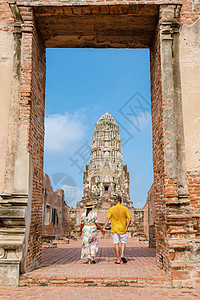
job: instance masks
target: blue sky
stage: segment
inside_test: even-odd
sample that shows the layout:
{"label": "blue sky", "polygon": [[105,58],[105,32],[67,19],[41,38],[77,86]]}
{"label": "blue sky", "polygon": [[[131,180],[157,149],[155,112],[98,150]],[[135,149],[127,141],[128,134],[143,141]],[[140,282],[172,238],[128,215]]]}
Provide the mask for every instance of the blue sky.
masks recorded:
{"label": "blue sky", "polygon": [[119,125],[122,141],[123,164],[127,164],[130,175],[130,195],[134,206],[138,208],[144,206],[147,197],[147,193],[153,181],[152,158],[151,120],[150,109],[150,78],[149,51],[145,49],[118,49],[47,49],[47,71],[45,125],[45,153],[44,172],[49,175],[54,189],[60,188],[64,189],[67,204],[72,207],[76,207],[76,202],[81,200],[83,187],[82,182],[83,172],[86,163],[89,163],[89,155],[94,127],[99,118],[107,111],[115,118]]}

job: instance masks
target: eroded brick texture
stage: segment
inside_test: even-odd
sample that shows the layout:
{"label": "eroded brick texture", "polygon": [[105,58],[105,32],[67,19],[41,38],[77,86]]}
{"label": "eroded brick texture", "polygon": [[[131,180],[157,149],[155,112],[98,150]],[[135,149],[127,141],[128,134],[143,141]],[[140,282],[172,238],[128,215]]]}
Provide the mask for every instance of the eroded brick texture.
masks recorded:
{"label": "eroded brick texture", "polygon": [[[186,227],[192,227],[193,235],[193,241],[190,240],[187,246],[187,251],[190,261],[198,261],[199,257],[199,253],[198,242],[200,238],[200,222],[199,218],[200,208],[200,173],[195,170],[191,170],[187,172],[187,178],[189,195],[191,214],[191,220],[183,220],[183,232]],[[180,16],[180,21],[181,25],[186,26],[190,26],[199,19],[200,15],[200,1],[183,0],[183,5],[181,9]],[[185,282],[185,286],[190,283],[193,282],[193,286],[199,287],[200,281],[199,279],[200,275],[200,270],[197,263],[196,267],[189,266],[177,268],[173,273],[173,278],[180,281]],[[181,259],[187,257],[182,254]],[[184,226],[187,221],[187,226]]]}
{"label": "eroded brick texture", "polygon": [[[157,264],[172,276],[174,284],[179,286],[186,285],[198,286],[198,281],[199,271],[197,266],[195,271],[195,265],[194,261],[198,259],[199,227],[198,215],[193,215],[192,213],[199,214],[199,203],[200,195],[199,182],[199,175],[196,171],[188,173],[188,184],[190,205],[184,204],[179,206],[178,202],[183,200],[178,197],[177,180],[168,178],[166,172],[166,165],[164,153],[168,143],[163,142],[166,132],[165,133],[164,113],[168,103],[162,97],[161,67],[160,46],[160,34],[158,29],[155,38],[154,45],[151,50],[151,83],[152,115],[153,152],[154,182],[155,204],[155,234],[156,240]],[[180,21],[183,26],[188,26],[195,22],[199,16],[199,12],[195,11],[194,6],[194,2],[189,2],[190,6],[183,6],[180,16]],[[191,208],[191,213],[188,212]]]}
{"label": "eroded brick texture", "polygon": [[166,207],[164,199],[164,174],[165,170],[164,165],[164,152],[162,140],[163,140],[163,122],[162,101],[161,78],[161,72],[160,49],[160,38],[159,27],[156,31],[154,45],[151,50],[150,62],[151,72],[151,88],[152,122],[152,128],[153,150],[153,158],[154,180],[155,209],[155,221],[156,235],[157,257],[157,262],[160,267],[163,267],[163,263],[166,262],[167,264],[167,256],[166,254],[164,258],[162,253],[168,254],[167,253],[166,246],[164,240],[164,231],[162,226],[164,222],[164,218]]}
{"label": "eroded brick texture", "polygon": [[187,177],[188,175],[188,182],[189,196],[191,208],[193,212],[198,214],[200,211],[200,174],[199,174],[196,172],[188,172]]}
{"label": "eroded brick texture", "polygon": [[[170,209],[166,204],[173,199],[178,199],[177,190],[177,184],[176,180],[170,180],[166,175],[164,155],[164,148],[168,146],[163,143],[163,138],[165,134],[163,124],[163,114],[166,104],[165,99],[162,99],[161,73],[160,50],[160,37],[159,28],[157,28],[154,40],[154,44],[151,50],[151,73],[152,95],[152,106],[153,140],[153,153],[154,175],[155,209],[156,225],[155,223],[156,233],[157,261],[159,266],[165,269],[166,272],[171,272],[170,269],[169,262],[171,258],[169,251],[169,246],[166,241],[168,237],[167,232],[168,226],[177,226],[182,225],[176,222],[176,224],[171,223],[167,223],[167,214],[170,214]],[[181,11],[181,19],[182,25],[186,25],[197,20],[198,14],[194,9],[193,4],[190,8],[183,7]],[[71,14],[81,14],[83,9],[78,7],[70,8],[64,8],[67,9],[71,9]],[[190,191],[193,191],[193,197],[198,197],[198,190],[192,187],[192,179],[189,186]],[[190,20],[187,16],[187,8],[190,13]],[[34,185],[35,191],[38,192],[37,184]],[[30,243],[30,250],[33,245],[31,241]],[[32,236],[34,236],[34,231],[31,231]],[[108,15],[110,13],[110,9],[107,12]],[[32,224],[34,224],[34,216],[33,218]],[[36,251],[39,255],[39,249]],[[103,8],[101,12],[103,15]],[[37,176],[37,180],[35,183],[39,180]],[[183,223],[186,224],[187,220]],[[179,237],[177,235],[173,237]],[[33,230],[34,226],[31,227]]]}
{"label": "eroded brick texture", "polygon": [[55,191],[53,191],[50,180],[47,174],[44,174],[43,197],[44,195],[43,217],[43,221],[42,234],[43,238],[48,237],[58,237],[63,235],[67,235],[69,232],[69,206],[65,203],[64,196],[64,192],[62,189],[58,189]]}
{"label": "eroded brick texture", "polygon": [[29,128],[28,137],[28,151],[30,152],[32,160],[32,204],[30,230],[28,251],[26,259],[26,268],[29,270],[39,265],[41,260],[41,247],[42,225],[42,213],[43,197],[42,193],[43,183],[43,167],[44,145],[44,119],[45,97],[45,78],[46,74],[45,49],[38,33],[36,24],[34,22],[33,14],[31,8],[22,7],[20,11],[24,22],[22,30],[23,32],[22,39],[23,43],[22,54],[22,64],[21,87],[20,112],[20,120],[19,127],[28,124]]}
{"label": "eroded brick texture", "polygon": [[7,0],[0,0],[0,19],[2,22],[1,21],[0,31],[13,31],[14,29],[14,18]]}
{"label": "eroded brick texture", "polygon": [[181,8],[180,15],[180,24],[184,26],[188,26],[193,24],[199,17],[200,13],[200,3],[199,1],[191,0],[183,0],[183,4]]}
{"label": "eroded brick texture", "polygon": [[[196,172],[188,172],[188,183],[190,206],[194,215],[181,215],[181,211],[177,211],[170,202],[178,200],[177,187],[177,182],[167,177],[165,166],[164,151],[167,144],[162,143],[165,135],[164,126],[164,111],[167,104],[162,97],[161,72],[160,45],[160,36],[159,27],[157,27],[154,37],[153,45],[151,48],[151,87],[152,109],[153,151],[154,183],[155,205],[155,218],[157,257],[157,261],[159,266],[171,274],[173,279],[179,282],[183,282],[187,285],[193,281],[195,286],[199,283],[199,279],[200,271],[194,269],[194,262],[198,260],[199,256],[194,240],[199,238],[199,218],[194,214],[199,213],[200,190],[199,186],[200,182],[200,175]],[[32,192],[32,205],[30,229],[29,244],[26,260],[27,271],[39,265],[41,257],[42,213],[43,197],[42,193],[43,181],[43,164],[44,130],[45,68],[45,48],[33,15],[32,9],[29,5],[39,6],[52,5],[62,6],[60,12],[63,13],[68,10],[70,14],[77,15],[82,14],[82,8],[77,6],[72,2],[69,2],[75,6],[62,9],[63,1],[33,1],[16,1],[20,5],[20,11],[23,22],[22,27],[21,89],[20,107],[19,116],[19,126],[29,126],[29,130],[26,137],[28,150],[32,158],[33,187]],[[185,27],[192,24],[199,18],[200,4],[196,1],[187,1],[183,0],[183,4],[180,14],[180,24]],[[13,30],[13,18],[7,1],[1,1],[0,12],[5,25],[0,29],[6,31]],[[118,14],[119,10],[114,0],[111,5],[103,7],[99,10],[100,5],[106,1],[88,1],[87,3],[95,3],[96,7],[92,9],[98,14]],[[180,244],[173,243],[169,246],[169,239],[172,238],[177,241],[185,238],[184,243]],[[170,263],[177,260],[180,264],[178,267],[171,267]],[[147,5],[150,1],[137,1],[137,3]],[[191,266],[187,265],[188,257],[191,262]],[[192,241],[187,240],[187,234],[189,234]],[[112,45],[122,46],[114,41]],[[126,5],[129,1],[120,1]],[[125,43],[130,47],[135,45]],[[138,42],[137,47],[143,44]],[[51,45],[56,46],[56,41]],[[146,41],[145,48],[149,45]],[[174,218],[174,213],[179,215]],[[171,246],[172,252],[168,251]],[[84,5],[87,2],[80,2]],[[86,8],[89,14],[90,9]],[[155,5],[159,1],[154,1]],[[162,4],[161,0],[158,4]],[[106,43],[106,47],[110,44]]]}
{"label": "eroded brick texture", "polygon": [[143,209],[144,211],[144,232],[147,237],[149,240],[149,247],[155,247],[155,203],[154,194],[154,190],[153,183],[150,189],[149,189],[147,198],[146,203]]}

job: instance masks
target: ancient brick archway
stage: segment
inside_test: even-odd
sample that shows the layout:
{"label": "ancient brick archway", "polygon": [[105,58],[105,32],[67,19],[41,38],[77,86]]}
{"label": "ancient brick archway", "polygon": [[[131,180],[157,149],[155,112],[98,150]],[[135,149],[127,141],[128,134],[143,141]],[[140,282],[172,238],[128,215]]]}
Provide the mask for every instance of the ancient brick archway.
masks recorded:
{"label": "ancient brick archway", "polygon": [[19,272],[25,272],[40,265],[41,254],[43,161],[44,134],[45,80],[45,47],[142,48],[149,48],[151,55],[151,83],[154,181],[156,226],[156,240],[157,264],[173,277],[174,285],[179,284],[194,286],[198,284],[200,271],[199,258],[200,241],[199,237],[200,179],[198,131],[200,126],[198,117],[199,61],[199,33],[200,29],[199,12],[200,8],[196,1],[165,0],[157,1],[141,1],[101,2],[45,1],[1,0],[2,6],[0,29],[1,51],[0,65],[1,83],[1,107],[2,133],[1,137],[0,208],[0,285],[18,285]]}

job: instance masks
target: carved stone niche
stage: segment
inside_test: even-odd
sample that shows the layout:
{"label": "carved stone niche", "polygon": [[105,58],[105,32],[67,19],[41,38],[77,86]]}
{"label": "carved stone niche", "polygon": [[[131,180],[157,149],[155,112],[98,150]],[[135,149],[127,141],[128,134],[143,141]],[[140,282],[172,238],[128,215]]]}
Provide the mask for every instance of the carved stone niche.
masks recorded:
{"label": "carved stone niche", "polygon": [[0,202],[0,286],[18,286],[19,281],[20,268],[22,272],[24,267],[25,244],[25,214],[27,206],[27,195],[1,195]]}
{"label": "carved stone niche", "polygon": [[170,24],[174,21],[175,15],[176,5],[162,5],[160,6],[161,14],[161,23],[164,24]]}
{"label": "carved stone niche", "polygon": [[0,259],[2,259],[6,258],[6,250],[5,252],[4,248],[0,248]]}

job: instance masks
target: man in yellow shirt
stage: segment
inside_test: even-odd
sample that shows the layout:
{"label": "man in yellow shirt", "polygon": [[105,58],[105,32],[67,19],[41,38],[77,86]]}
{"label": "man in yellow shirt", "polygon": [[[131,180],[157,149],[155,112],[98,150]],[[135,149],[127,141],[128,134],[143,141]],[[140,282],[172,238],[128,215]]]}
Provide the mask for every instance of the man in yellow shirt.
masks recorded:
{"label": "man in yellow shirt", "polygon": [[113,238],[113,241],[117,258],[116,264],[120,264],[119,248],[119,244],[121,241],[121,259],[123,263],[127,263],[127,261],[124,255],[125,250],[127,241],[126,234],[126,232],[131,222],[131,216],[127,208],[122,205],[121,204],[122,201],[121,196],[117,196],[115,202],[116,200],[116,204],[115,206],[110,208],[108,212],[104,227],[104,231],[107,226],[111,218],[111,230]]}

